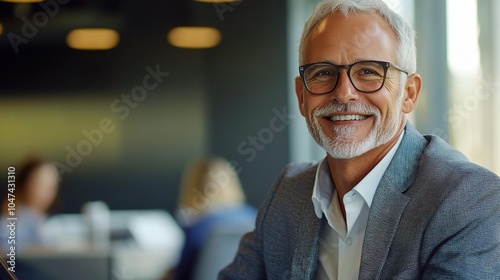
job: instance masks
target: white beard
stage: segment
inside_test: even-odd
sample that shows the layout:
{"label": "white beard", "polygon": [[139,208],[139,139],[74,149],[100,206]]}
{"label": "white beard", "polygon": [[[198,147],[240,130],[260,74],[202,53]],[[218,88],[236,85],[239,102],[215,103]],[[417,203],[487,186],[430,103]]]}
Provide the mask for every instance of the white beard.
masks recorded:
{"label": "white beard", "polygon": [[[324,148],[327,153],[332,157],[336,159],[350,159],[361,155],[390,141],[395,135],[399,127],[401,121],[400,116],[402,104],[401,100],[404,94],[402,92],[398,97],[394,108],[388,118],[386,123],[382,124],[381,115],[380,111],[374,106],[357,103],[330,104],[322,108],[318,108],[314,110],[312,120],[306,120],[309,131],[317,143]],[[334,126],[331,128],[335,136],[334,138],[329,138],[323,130],[319,123],[318,119],[336,112],[347,112],[347,111],[370,115],[374,118],[374,124],[366,138],[359,140],[355,139],[355,134],[358,130],[358,126]]]}

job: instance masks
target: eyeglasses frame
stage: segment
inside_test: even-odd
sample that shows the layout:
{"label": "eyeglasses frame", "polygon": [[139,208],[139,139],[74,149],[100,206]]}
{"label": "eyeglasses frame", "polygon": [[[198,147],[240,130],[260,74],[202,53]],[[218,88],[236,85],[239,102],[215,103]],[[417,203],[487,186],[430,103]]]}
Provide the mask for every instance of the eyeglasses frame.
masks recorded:
{"label": "eyeglasses frame", "polygon": [[[391,67],[404,73],[408,75],[410,74],[398,66],[386,61],[370,60],[366,60],[362,61],[358,61],[352,64],[346,65],[337,65],[326,61],[307,64],[299,66],[299,72],[303,83],[305,87],[311,94],[318,95],[322,95],[327,94],[333,92],[336,88],[340,79],[338,77],[334,86],[330,91],[323,93],[315,93],[310,90],[306,82],[304,71],[311,66],[321,64],[328,64],[333,66],[337,69],[337,73],[340,78],[340,69],[343,68],[347,69],[347,75],[351,83],[355,89],[361,92],[366,93],[371,93],[375,92],[379,90],[384,86],[387,74],[388,69]],[[359,63],[364,63],[364,62],[380,64],[383,67],[384,71],[383,81],[378,89],[371,91],[361,90],[356,87],[353,82],[350,74],[351,68],[355,65]]]}

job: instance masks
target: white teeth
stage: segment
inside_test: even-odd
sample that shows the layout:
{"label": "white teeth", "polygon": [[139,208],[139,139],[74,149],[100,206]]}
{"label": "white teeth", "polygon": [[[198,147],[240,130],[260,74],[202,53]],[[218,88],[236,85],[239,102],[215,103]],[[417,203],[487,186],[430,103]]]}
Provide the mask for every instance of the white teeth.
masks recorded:
{"label": "white teeth", "polygon": [[332,121],[344,121],[359,120],[363,120],[367,118],[367,116],[359,115],[333,115],[335,116],[331,116],[330,119]]}

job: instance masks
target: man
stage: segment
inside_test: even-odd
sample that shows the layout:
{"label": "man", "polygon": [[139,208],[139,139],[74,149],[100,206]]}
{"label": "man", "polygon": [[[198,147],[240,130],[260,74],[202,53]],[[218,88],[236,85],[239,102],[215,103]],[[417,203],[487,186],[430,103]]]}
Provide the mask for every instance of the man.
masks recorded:
{"label": "man", "polygon": [[405,118],[416,106],[422,79],[416,72],[416,60],[413,30],[380,0],[324,0],[315,9],[305,26],[300,48],[300,77],[296,78],[296,90],[301,113],[306,119],[311,134],[328,154],[319,164],[290,165],[282,173],[259,211],[255,230],[242,237],[239,251],[233,262],[218,275],[221,279],[500,279],[500,178],[491,172],[471,163],[460,153],[435,136],[421,136]]}

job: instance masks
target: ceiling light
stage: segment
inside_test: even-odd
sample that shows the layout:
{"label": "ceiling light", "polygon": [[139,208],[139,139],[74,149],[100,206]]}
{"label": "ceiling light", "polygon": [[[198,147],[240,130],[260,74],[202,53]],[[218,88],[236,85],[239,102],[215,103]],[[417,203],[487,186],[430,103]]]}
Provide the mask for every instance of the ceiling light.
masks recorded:
{"label": "ceiling light", "polygon": [[0,0],[4,2],[17,3],[34,3],[46,1],[44,0]]}
{"label": "ceiling light", "polygon": [[104,28],[82,28],[80,29],[76,29],[69,32],[66,38],[66,42],[68,46],[75,49],[84,50],[106,50],[114,48],[118,44],[120,37],[117,31],[112,29]]}
{"label": "ceiling light", "polygon": [[170,43],[174,46],[181,48],[210,48],[215,46],[219,44],[221,40],[221,33],[217,29],[209,27],[176,27],[169,31],[167,38]]}

